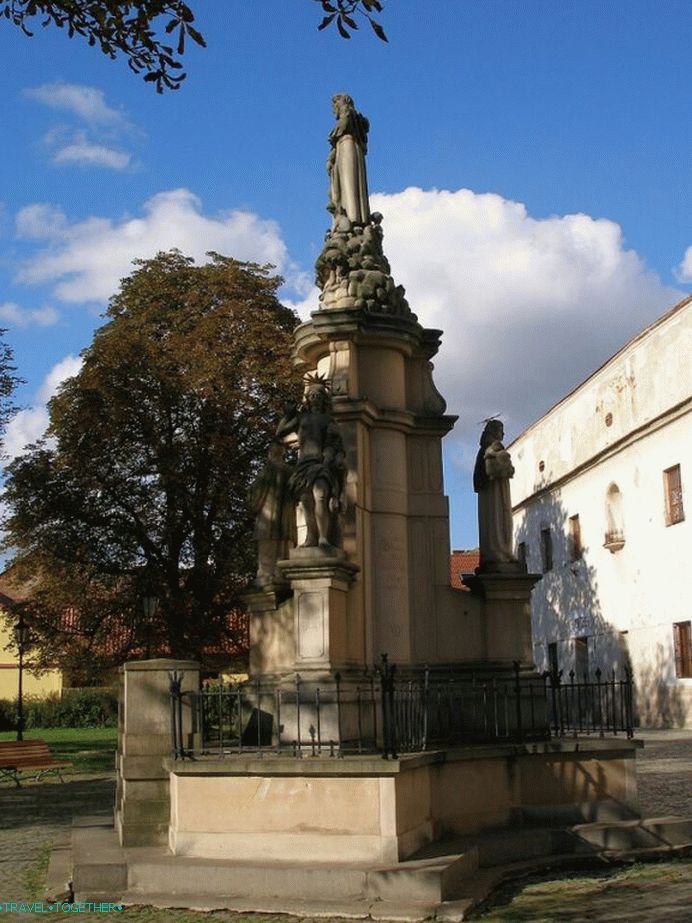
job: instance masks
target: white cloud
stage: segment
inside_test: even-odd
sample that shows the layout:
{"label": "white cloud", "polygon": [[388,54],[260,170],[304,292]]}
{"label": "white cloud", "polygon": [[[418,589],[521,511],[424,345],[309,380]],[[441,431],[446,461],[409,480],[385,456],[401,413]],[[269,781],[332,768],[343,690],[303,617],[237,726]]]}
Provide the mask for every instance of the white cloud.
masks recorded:
{"label": "white cloud", "polygon": [[[456,438],[472,460],[480,421],[498,410],[503,414],[509,439],[521,430],[680,297],[682,293],[663,284],[634,251],[625,247],[621,229],[615,222],[578,214],[535,219],[522,204],[495,195],[410,188],[399,193],[372,196],[372,207],[385,215],[385,247],[396,281],[405,284],[411,306],[425,326],[442,328],[444,334],[434,376],[451,412],[460,414]],[[117,290],[119,279],[129,273],[133,257],[145,258],[174,247],[202,262],[210,249],[243,259],[273,263],[289,277],[291,304],[304,317],[317,307],[317,294],[307,274],[289,260],[277,224],[241,210],[204,215],[200,200],[186,188],[159,193],[144,203],[141,214],[116,220],[94,217],[71,224],[61,212],[44,204],[28,206],[17,215],[17,232],[46,245],[20,268],[19,281],[52,284],[54,297],[71,302],[102,301]]]}
{"label": "white cloud", "polygon": [[313,285],[303,298],[295,299],[282,298],[282,302],[285,306],[294,310],[303,321],[308,320],[312,312],[318,309],[319,305],[319,296],[320,292],[317,286]]}
{"label": "white cloud", "polygon": [[133,127],[122,113],[108,105],[103,92],[94,87],[57,81],[24,91],[25,95],[53,109],[57,109],[71,117],[67,119],[68,124],[53,125],[44,136],[43,141],[50,154],[52,163],[59,166],[74,166],[104,168],[118,170],[127,169],[131,164],[131,153],[121,149],[117,139],[124,133],[132,135]]}
{"label": "white cloud", "polygon": [[51,306],[47,306],[37,309],[25,309],[13,302],[0,303],[0,322],[5,322],[16,326],[23,327],[34,325],[42,327],[51,326],[57,323],[60,314]]}
{"label": "white cloud", "polygon": [[65,380],[78,374],[82,366],[83,362],[82,357],[69,354],[53,366],[46,376],[37,394],[38,401],[46,403],[57,393],[59,387]]}
{"label": "white cloud", "polygon": [[3,439],[3,454],[10,460],[23,453],[27,446],[37,441],[43,434],[48,426],[49,420],[48,412],[45,406],[32,407],[21,410],[12,418],[7,426]]}
{"label": "white cloud", "polygon": [[686,283],[692,282],[692,246],[687,248],[682,260],[676,268],[676,276],[681,282]]}
{"label": "white cloud", "polygon": [[435,379],[448,404],[448,412],[460,414],[456,439],[468,442],[463,454],[468,462],[473,458],[480,420],[495,412],[503,412],[508,438],[518,433],[682,295],[664,285],[635,252],[625,248],[620,227],[614,222],[579,214],[534,219],[522,204],[491,194],[479,194],[463,189],[455,192],[410,188],[400,193],[373,195],[372,208],[384,213],[385,247],[396,281],[405,284],[408,300],[424,325],[444,331],[440,353],[435,360]]}
{"label": "white cloud", "polygon": [[9,422],[3,440],[3,452],[10,460],[22,453],[27,446],[37,441],[45,432],[49,423],[49,416],[46,404],[57,391],[60,385],[65,379],[79,373],[83,359],[69,354],[53,366],[46,376],[36,395],[36,405],[20,410]]}
{"label": "white cloud", "polygon": [[109,106],[102,91],[93,87],[59,81],[24,90],[26,96],[51,108],[68,112],[87,123],[100,126],[123,126],[128,123],[123,114]]}
{"label": "white cloud", "polygon": [[280,270],[286,263],[286,249],[276,223],[245,211],[224,211],[212,216],[203,215],[200,199],[185,188],[158,193],[144,203],[142,217],[125,217],[119,220],[94,217],[70,224],[62,213],[45,205],[28,206],[17,215],[17,230],[26,236],[45,239],[49,244],[20,268],[17,281],[28,283],[54,283],[54,296],[62,301],[75,303],[105,300],[117,290],[120,279],[132,272],[132,259],[153,257],[158,251],[176,248],[204,263],[206,252],[212,250],[231,255],[238,259],[274,264]]}
{"label": "white cloud", "polygon": [[282,302],[285,306],[295,310],[302,320],[307,320],[312,312],[318,308],[319,290],[314,283],[314,271],[307,272],[294,263],[290,262],[286,268],[284,275],[286,282],[286,287],[294,297],[292,298],[282,297]]}
{"label": "white cloud", "polygon": [[23,208],[17,213],[15,221],[17,237],[38,240],[54,237],[59,237],[63,232],[67,223],[64,213],[59,209],[48,204],[36,203]]}
{"label": "white cloud", "polygon": [[131,157],[129,153],[108,147],[104,145],[90,143],[84,139],[78,139],[73,142],[57,149],[53,154],[52,162],[61,165],[99,166],[117,170],[125,169],[130,165]]}

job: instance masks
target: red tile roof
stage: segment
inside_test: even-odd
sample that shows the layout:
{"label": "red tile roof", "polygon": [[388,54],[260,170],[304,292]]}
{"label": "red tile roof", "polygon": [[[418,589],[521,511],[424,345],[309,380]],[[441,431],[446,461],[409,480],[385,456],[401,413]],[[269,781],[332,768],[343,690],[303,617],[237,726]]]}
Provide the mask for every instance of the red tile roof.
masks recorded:
{"label": "red tile roof", "polygon": [[[225,657],[234,657],[246,655],[249,649],[249,616],[247,612],[236,609],[230,611],[226,617],[226,627],[228,634],[224,642],[206,646],[203,654],[208,657],[215,655]],[[103,656],[116,656],[122,652],[127,651],[128,660],[145,654],[142,646],[132,646],[133,628],[131,624],[121,623],[111,627],[107,638],[101,639],[98,644],[98,653]],[[78,610],[70,606],[62,615],[60,628],[64,633],[79,636],[81,629]],[[165,643],[155,645],[150,652],[150,656],[161,657],[171,656],[168,647]]]}
{"label": "red tile roof", "polygon": [[[223,642],[207,646],[204,652],[206,656],[227,658],[247,655],[249,648],[249,614],[241,609],[233,609],[226,615],[226,626],[227,634]],[[110,626],[107,637],[101,638],[95,646],[96,652],[101,656],[108,658],[117,658],[123,655],[130,659],[144,654],[143,648],[132,645],[133,626],[123,621]],[[27,598],[31,589],[31,583],[13,582],[12,567],[0,573],[0,608],[4,608],[10,613],[14,603],[21,602]],[[59,628],[64,634],[79,637],[83,632],[78,609],[72,606],[65,609],[61,615]],[[169,656],[170,652],[166,645],[159,645],[149,653],[153,656]]]}
{"label": "red tile roof", "polygon": [[462,575],[474,573],[480,562],[480,557],[479,548],[469,549],[453,550],[450,555],[450,585],[455,589],[469,590],[462,584]]}

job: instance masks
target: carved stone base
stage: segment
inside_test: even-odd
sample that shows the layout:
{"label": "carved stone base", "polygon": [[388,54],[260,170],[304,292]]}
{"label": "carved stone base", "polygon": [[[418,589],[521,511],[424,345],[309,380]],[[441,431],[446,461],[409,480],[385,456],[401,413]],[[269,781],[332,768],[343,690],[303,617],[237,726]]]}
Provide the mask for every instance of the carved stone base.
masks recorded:
{"label": "carved stone base", "polygon": [[[340,562],[344,561],[345,556],[343,551],[331,545],[323,545],[321,546],[300,546],[290,549],[289,554],[289,561],[305,563],[323,562],[328,564]],[[279,562],[280,566],[287,562]]]}
{"label": "carved stone base", "polygon": [[341,558],[327,557],[315,548],[295,549],[300,554],[288,560],[278,562],[278,569],[290,583],[293,593],[294,633],[295,643],[295,669],[338,669],[345,664],[347,645],[347,598],[348,590],[359,568]]}
{"label": "carved stone base", "polygon": [[499,574],[513,576],[526,576],[528,572],[525,564],[517,560],[511,561],[487,562],[482,564],[476,570],[476,575],[488,575]]}
{"label": "carved stone base", "polygon": [[533,588],[541,578],[541,574],[517,573],[480,573],[464,578],[463,582],[483,602],[483,618],[488,660],[509,663],[517,661],[525,668],[531,668],[533,664],[530,599]]}

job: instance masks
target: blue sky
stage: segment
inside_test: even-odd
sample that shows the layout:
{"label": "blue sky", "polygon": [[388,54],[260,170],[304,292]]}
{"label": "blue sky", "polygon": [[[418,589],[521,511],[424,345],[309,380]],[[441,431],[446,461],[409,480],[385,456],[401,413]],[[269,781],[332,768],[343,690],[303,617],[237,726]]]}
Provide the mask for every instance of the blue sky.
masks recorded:
{"label": "blue sky", "polygon": [[0,317],[26,383],[19,396],[24,409],[8,432],[8,451],[15,452],[46,425],[44,403],[64,375],[77,370],[79,351],[89,344],[107,297],[134,259],[174,245],[199,258],[209,249],[277,264],[288,282],[283,294],[305,315],[315,304],[311,269],[327,227],[325,163],[333,92],[348,91],[371,123],[368,164],[371,198],[384,217],[385,251],[421,322],[445,330],[435,380],[459,422],[444,451],[455,548],[476,543],[474,503],[468,487],[480,419],[503,412],[508,438],[517,434],[638,331],[692,289],[692,85],[688,68],[692,7],[686,0],[546,2],[535,0],[389,0],[380,18],[391,41],[384,46],[365,25],[349,42],[316,30],[321,10],[312,0],[190,0],[209,46],[186,54],[188,78],[181,90],[160,96],[127,68],[57,30],[39,30],[32,40],[0,21],[0,53],[4,65],[2,182],[0,186]]}

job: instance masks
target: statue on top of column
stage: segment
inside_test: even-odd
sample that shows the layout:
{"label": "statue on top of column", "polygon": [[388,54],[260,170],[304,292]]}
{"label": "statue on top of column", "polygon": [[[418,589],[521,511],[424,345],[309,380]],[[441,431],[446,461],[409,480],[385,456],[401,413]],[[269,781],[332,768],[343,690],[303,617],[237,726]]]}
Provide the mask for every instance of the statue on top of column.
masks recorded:
{"label": "statue on top of column", "polygon": [[367,140],[369,128],[369,120],[356,110],[352,98],[346,94],[338,94],[333,97],[332,104],[337,123],[330,133],[328,140],[332,148],[329,155],[327,166],[330,179],[330,195],[328,210],[333,213],[335,225],[339,215],[345,215],[352,224],[364,226],[369,223],[370,215],[365,156],[367,152]]}
{"label": "statue on top of column", "polygon": [[510,455],[503,445],[504,429],[502,422],[497,419],[489,419],[480,437],[480,448],[477,455],[473,476],[473,487],[478,496],[478,514],[480,561],[477,573],[506,573],[521,570],[521,566],[513,552],[513,532],[512,511],[509,480],[515,475]]}
{"label": "statue on top of column", "polygon": [[356,110],[352,97],[341,92],[332,98],[336,123],[328,138],[331,148],[327,164],[329,179],[329,202],[327,207],[333,217],[332,226],[326,235],[322,251],[316,262],[316,281],[322,292],[320,299],[322,309],[354,308],[371,312],[404,316],[411,315],[403,286],[396,285],[391,275],[391,270],[382,248],[382,214],[370,212],[367,178],[366,159],[369,125],[368,119]]}

